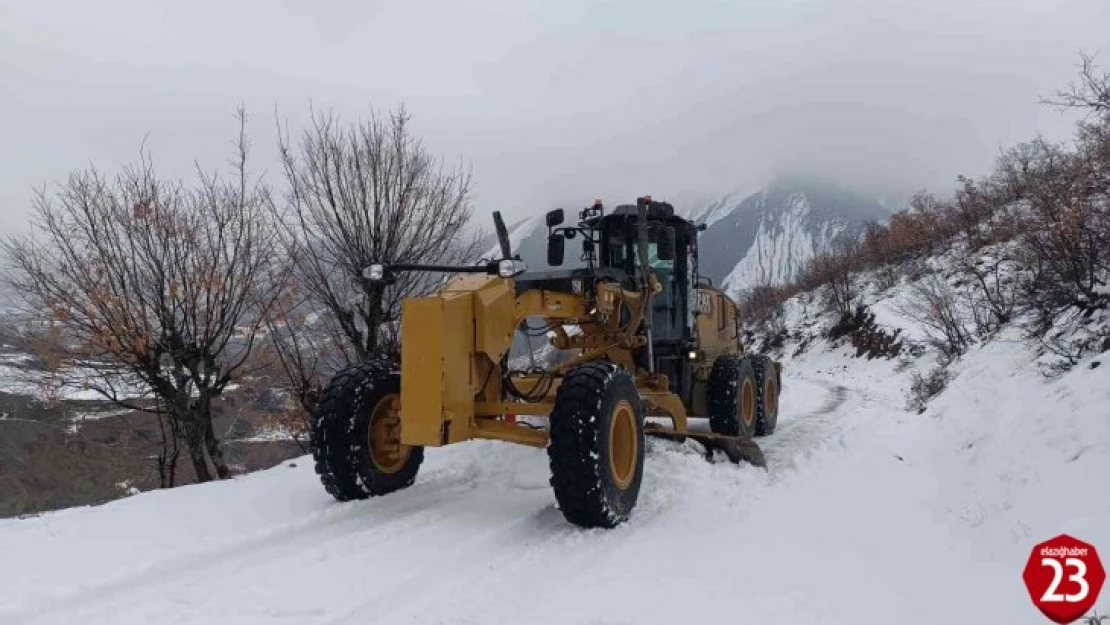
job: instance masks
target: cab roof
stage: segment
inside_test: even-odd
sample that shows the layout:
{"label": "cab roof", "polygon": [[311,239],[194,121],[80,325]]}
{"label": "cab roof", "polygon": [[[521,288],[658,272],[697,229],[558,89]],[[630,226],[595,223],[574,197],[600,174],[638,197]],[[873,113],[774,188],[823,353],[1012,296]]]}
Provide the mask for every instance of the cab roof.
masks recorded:
{"label": "cab roof", "polygon": [[[687,224],[692,223],[677,214],[672,204],[660,201],[651,201],[647,208],[647,220],[652,221],[677,222]],[[622,204],[617,206],[611,211],[602,216],[589,218],[586,222],[596,226],[603,220],[616,219],[634,219],[638,217],[638,206],[634,204]]]}

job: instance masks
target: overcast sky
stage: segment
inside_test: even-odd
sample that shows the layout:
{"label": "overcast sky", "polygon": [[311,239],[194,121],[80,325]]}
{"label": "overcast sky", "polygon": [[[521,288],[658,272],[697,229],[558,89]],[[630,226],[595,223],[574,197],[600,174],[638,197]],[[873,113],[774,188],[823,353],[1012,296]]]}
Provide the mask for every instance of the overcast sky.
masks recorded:
{"label": "overcast sky", "polygon": [[135,157],[143,138],[163,172],[187,176],[193,158],[215,168],[227,158],[237,104],[247,105],[257,154],[278,181],[272,164],[274,107],[294,126],[306,117],[309,105],[336,109],[348,118],[405,102],[428,146],[449,159],[463,159],[474,167],[478,218],[497,208],[516,218],[557,206],[580,207],[599,195],[613,204],[647,193],[684,202],[757,186],[778,169],[810,169],[891,194],[928,186],[946,192],[957,173],[978,174],[989,167],[1000,146],[1031,138],[1037,131],[1063,138],[1071,120],[1036,100],[1072,79],[1080,51],[1097,52],[1110,65],[1110,0],[910,0],[608,1],[237,1],[0,0],[0,230],[23,228],[32,187],[61,180],[69,170],[93,163],[108,171]]}

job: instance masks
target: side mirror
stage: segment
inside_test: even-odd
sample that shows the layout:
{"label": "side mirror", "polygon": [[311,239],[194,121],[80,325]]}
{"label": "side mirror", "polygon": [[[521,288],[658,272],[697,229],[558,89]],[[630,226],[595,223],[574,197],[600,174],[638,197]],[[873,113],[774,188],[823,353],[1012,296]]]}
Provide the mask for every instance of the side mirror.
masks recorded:
{"label": "side mirror", "polygon": [[551,228],[556,227],[564,222],[564,210],[560,208],[550,211],[546,215],[546,227]]}
{"label": "side mirror", "polygon": [[548,266],[561,266],[564,260],[565,238],[561,233],[555,233],[548,236],[547,260]]}
{"label": "side mirror", "polygon": [[674,260],[676,252],[676,248],[675,231],[673,227],[668,226],[662,229],[662,235],[657,245],[657,255],[659,260],[668,261]]}

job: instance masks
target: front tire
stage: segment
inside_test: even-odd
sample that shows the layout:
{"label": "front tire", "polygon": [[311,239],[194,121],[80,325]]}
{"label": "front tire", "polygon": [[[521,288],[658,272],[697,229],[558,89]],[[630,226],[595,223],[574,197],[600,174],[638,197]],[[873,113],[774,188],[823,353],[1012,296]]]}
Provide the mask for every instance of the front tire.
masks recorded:
{"label": "front tire", "polygon": [[636,504],[643,475],[645,441],[642,404],[633,378],[624,368],[609,362],[592,362],[577,366],[569,372],[557,390],[553,409],[550,415],[550,442],[548,448],[552,485],[558,505],[567,521],[582,527],[614,527],[627,520]]}
{"label": "front tire", "polygon": [[750,438],[755,431],[757,408],[757,384],[753,367],[749,358],[728,355],[717,358],[711,370],[707,390],[708,408],[710,415],[710,428],[713,433],[744,438]]}
{"label": "front tire", "polygon": [[397,411],[400,397],[400,376],[383,363],[371,362],[351,366],[337,373],[323,393],[313,413],[312,445],[316,471],[328,493],[340,501],[358,500],[387,494],[413,485],[424,455],[423,446],[407,446],[400,443],[401,418]]}

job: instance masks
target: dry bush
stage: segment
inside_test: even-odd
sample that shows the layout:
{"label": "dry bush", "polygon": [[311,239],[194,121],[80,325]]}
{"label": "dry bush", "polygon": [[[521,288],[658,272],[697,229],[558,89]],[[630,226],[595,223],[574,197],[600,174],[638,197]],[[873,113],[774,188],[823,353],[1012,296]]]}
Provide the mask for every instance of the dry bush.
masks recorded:
{"label": "dry bush", "polygon": [[741,293],[738,298],[740,321],[744,325],[757,327],[768,326],[774,326],[781,323],[784,312],[784,303],[799,292],[796,287],[784,286],[760,285]]}
{"label": "dry bush", "polygon": [[944,365],[933,368],[929,373],[924,375],[916,371],[911,375],[911,384],[906,408],[917,413],[923,413],[929,401],[943,391],[950,380],[950,373]]}
{"label": "dry bush", "polygon": [[862,267],[860,247],[853,241],[840,240],[832,249],[818,252],[809,262],[795,285],[803,290],[812,290],[823,287],[826,292],[826,308],[839,313],[851,313],[861,293],[861,285],[856,274]]}
{"label": "dry bush", "polygon": [[1110,271],[1110,240],[1107,235],[1107,181],[1101,181],[1085,155],[1069,153],[1059,146],[1040,142],[1036,168],[1030,171],[1030,223],[1020,238],[1019,259],[1028,270],[1022,284],[1022,293],[1026,308],[1034,314],[1033,334],[1040,335],[1047,331],[1057,316],[1072,307],[1086,312],[1107,307],[1106,279]]}
{"label": "dry bush", "polygon": [[958,267],[961,274],[970,285],[967,290],[967,300],[976,328],[977,335],[983,337],[995,332],[1011,321],[1019,303],[1019,277],[1020,267],[1010,256],[1007,250],[1001,248],[990,254],[984,255],[966,254],[960,259]]}
{"label": "dry bush", "polygon": [[784,303],[799,292],[797,286],[775,286],[764,284],[750,289],[741,293],[738,297],[741,325],[746,328],[753,337],[758,333],[760,338],[754,350],[763,353],[782,347],[787,337]]}
{"label": "dry bush", "polygon": [[1042,338],[1058,317],[1072,307],[1088,317],[1098,310],[1105,310],[1110,304],[1110,290],[1106,287],[1110,274],[1110,73],[1100,72],[1091,56],[1084,56],[1078,80],[1046,101],[1059,107],[1084,112],[1084,118],[1077,126],[1074,149],[1039,139],[1028,145],[1029,157],[1022,163],[1025,189],[1030,205],[1029,223],[1021,239],[1022,262],[1029,268],[1029,276],[1023,286],[1023,295],[1034,318],[1031,335]]}
{"label": "dry bush", "polygon": [[856,357],[862,357],[866,356],[869,360],[876,357],[889,358],[895,358],[901,353],[903,345],[899,339],[900,329],[890,332],[878,326],[875,322],[875,315],[864,306],[859,304],[853,313],[842,313],[837,323],[828,330],[827,336],[832,342],[844,337],[848,337],[850,343],[856,350]]}
{"label": "dry bush", "polygon": [[897,306],[899,313],[918,322],[924,327],[932,345],[948,358],[954,358],[964,353],[973,341],[959,304],[959,293],[945,281],[934,273],[913,284],[910,299],[905,303]]}
{"label": "dry bush", "polygon": [[902,262],[901,253],[891,245],[890,226],[874,221],[866,223],[860,247],[860,260],[862,268],[874,269],[878,287],[883,291],[888,290],[897,285],[901,278],[901,266]]}

